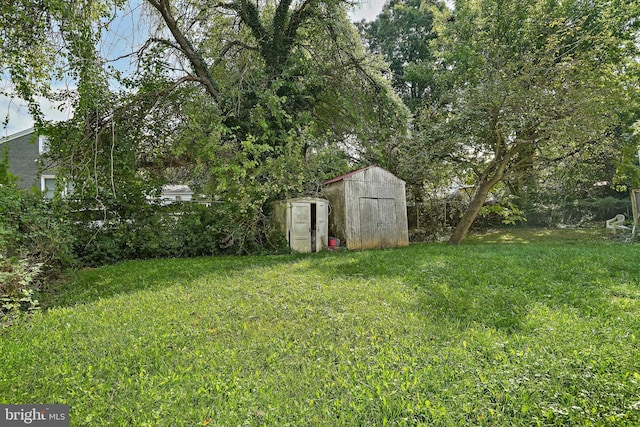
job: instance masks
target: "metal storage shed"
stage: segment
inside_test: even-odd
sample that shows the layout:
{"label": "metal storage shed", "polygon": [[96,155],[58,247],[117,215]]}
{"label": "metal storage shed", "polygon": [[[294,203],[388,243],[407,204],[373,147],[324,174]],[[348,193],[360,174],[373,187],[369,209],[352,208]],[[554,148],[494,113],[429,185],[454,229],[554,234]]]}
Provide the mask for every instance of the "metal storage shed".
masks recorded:
{"label": "metal storage shed", "polygon": [[341,240],[341,244],[349,249],[386,248],[409,245],[406,206],[405,182],[382,168],[375,166],[370,166],[346,174],[325,182],[324,194],[331,203],[331,212],[329,218],[330,232]]}
{"label": "metal storage shed", "polygon": [[298,198],[275,202],[273,206],[273,217],[280,230],[284,233],[291,248],[298,252],[316,252],[328,247],[328,220],[329,200],[318,198]]}

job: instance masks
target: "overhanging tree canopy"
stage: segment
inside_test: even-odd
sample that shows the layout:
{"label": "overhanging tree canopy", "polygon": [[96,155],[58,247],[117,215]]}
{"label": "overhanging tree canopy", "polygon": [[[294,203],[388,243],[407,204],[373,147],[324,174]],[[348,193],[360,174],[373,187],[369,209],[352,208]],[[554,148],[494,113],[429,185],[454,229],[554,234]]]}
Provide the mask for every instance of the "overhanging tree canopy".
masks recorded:
{"label": "overhanging tree canopy", "polygon": [[434,83],[430,65],[433,59],[430,42],[437,37],[434,25],[434,14],[444,11],[445,3],[439,0],[391,0],[386,2],[376,19],[370,22],[363,21],[358,24],[370,49],[383,55],[385,60],[389,62],[392,73],[392,81],[393,87],[412,111],[416,110],[433,95]]}
{"label": "overhanging tree canopy", "polygon": [[[232,198],[239,212],[257,213],[268,198],[309,191],[305,182],[310,174],[320,175],[328,169],[341,170],[346,164],[323,156],[323,152],[339,153],[337,142],[354,137],[374,143],[386,135],[402,133],[406,114],[383,75],[385,65],[365,50],[346,14],[347,3],[339,0],[282,0],[277,2],[148,0],[141,2],[150,18],[148,39],[139,46],[132,46],[128,56],[139,66],[134,74],[125,76],[107,66],[96,44],[114,12],[131,6],[127,1],[75,1],[72,6],[52,0],[44,0],[34,13],[24,4],[2,6],[2,22],[13,20],[36,21],[33,38],[26,31],[7,33],[5,39],[24,44],[32,38],[44,41],[43,48],[23,58],[20,49],[3,47],[1,67],[12,75],[18,94],[29,101],[35,116],[39,117],[35,95],[54,96],[48,85],[50,75],[70,73],[77,83],[74,120],[55,131],[51,151],[60,165],[67,165],[71,175],[85,174],[87,181],[70,176],[78,182],[93,182],[90,193],[110,190],[111,197],[123,194],[115,189],[118,158],[127,166],[121,166],[143,180],[172,168],[187,167],[213,195]],[[126,90],[114,94],[108,83],[117,79]],[[55,56],[61,48],[65,57]],[[75,15],[77,9],[90,11]]]}
{"label": "overhanging tree canopy", "polygon": [[425,108],[419,122],[423,132],[424,152],[431,156],[429,160],[449,163],[461,174],[472,173],[475,187],[470,205],[450,238],[450,243],[457,244],[463,239],[480,210],[490,190],[499,183],[511,179],[534,164],[583,150],[594,144],[606,144],[614,135],[613,130],[619,122],[619,114],[638,92],[636,34],[640,13],[638,3],[632,1],[598,2],[542,0],[507,1],[499,0],[458,0],[450,15],[443,15],[438,29],[436,70],[444,92],[438,103]]}

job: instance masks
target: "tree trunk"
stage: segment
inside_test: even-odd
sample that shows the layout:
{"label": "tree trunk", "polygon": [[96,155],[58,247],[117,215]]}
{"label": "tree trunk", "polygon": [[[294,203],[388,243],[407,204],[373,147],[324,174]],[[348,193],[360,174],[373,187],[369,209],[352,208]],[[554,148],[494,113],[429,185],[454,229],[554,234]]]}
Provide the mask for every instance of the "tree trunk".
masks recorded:
{"label": "tree trunk", "polygon": [[483,206],[489,192],[495,184],[488,180],[484,180],[477,185],[476,186],[472,200],[463,216],[458,223],[453,233],[447,243],[451,245],[456,245],[462,242]]}
{"label": "tree trunk", "polygon": [[499,160],[494,160],[487,168],[484,173],[479,175],[475,188],[473,197],[470,204],[455,229],[448,242],[451,245],[457,245],[462,242],[483,206],[488,194],[495,185],[503,180],[505,172],[511,158],[512,153],[499,156]]}

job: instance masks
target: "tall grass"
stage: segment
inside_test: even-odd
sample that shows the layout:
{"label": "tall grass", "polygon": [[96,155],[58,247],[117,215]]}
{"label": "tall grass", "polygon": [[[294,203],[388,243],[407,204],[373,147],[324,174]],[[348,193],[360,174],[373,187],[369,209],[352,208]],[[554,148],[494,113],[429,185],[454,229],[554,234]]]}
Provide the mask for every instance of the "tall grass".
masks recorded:
{"label": "tall grass", "polygon": [[640,425],[640,269],[638,245],[609,243],[591,235],[536,236],[537,231],[524,234],[486,234],[456,248],[438,244],[415,245],[404,249],[265,257],[211,258],[133,262],[76,273],[47,300],[48,310],[0,334],[0,403],[62,403],[71,405],[71,425],[251,426],[472,425]]}

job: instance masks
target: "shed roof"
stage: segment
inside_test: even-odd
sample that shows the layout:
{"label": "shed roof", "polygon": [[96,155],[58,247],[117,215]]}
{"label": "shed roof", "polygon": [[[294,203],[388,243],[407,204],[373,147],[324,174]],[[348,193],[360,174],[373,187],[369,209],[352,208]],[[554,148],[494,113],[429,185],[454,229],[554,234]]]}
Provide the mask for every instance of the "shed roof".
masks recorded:
{"label": "shed roof", "polygon": [[378,166],[372,165],[369,166],[365,167],[339,176],[335,178],[325,181],[324,184],[327,185],[333,183],[338,182],[348,177],[364,171]]}
{"label": "shed roof", "polygon": [[344,180],[353,176],[364,172],[370,169],[379,169],[390,176],[399,181],[405,182],[394,175],[390,172],[386,171],[386,170],[375,165],[371,165],[345,174],[344,174],[332,179],[325,181],[323,185],[328,185]]}
{"label": "shed roof", "polygon": [[284,199],[276,201],[276,203],[281,202],[307,202],[322,201],[326,201],[326,199],[318,197],[304,196],[306,197],[299,197]]}

